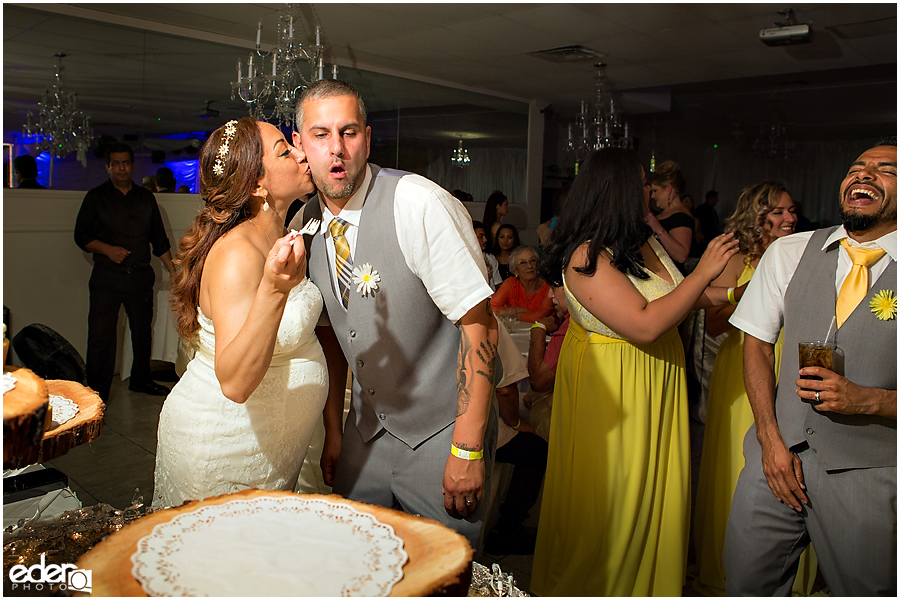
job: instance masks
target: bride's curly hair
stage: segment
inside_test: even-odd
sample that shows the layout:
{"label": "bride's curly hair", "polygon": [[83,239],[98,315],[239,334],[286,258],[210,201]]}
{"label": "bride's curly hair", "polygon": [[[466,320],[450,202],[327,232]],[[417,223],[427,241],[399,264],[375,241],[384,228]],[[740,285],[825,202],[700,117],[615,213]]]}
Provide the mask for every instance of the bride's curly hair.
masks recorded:
{"label": "bride's curly hair", "polygon": [[725,233],[733,232],[735,237],[739,242],[740,253],[748,255],[747,262],[751,262],[761,256],[766,248],[773,240],[766,228],[766,217],[778,205],[782,193],[786,192],[790,194],[785,185],[775,182],[764,182],[744,188],[740,194],[734,214],[725,221]]}
{"label": "bride's curly hair", "polygon": [[173,276],[170,301],[177,318],[176,327],[181,336],[190,339],[199,328],[197,310],[199,303],[201,277],[206,258],[214,243],[237,225],[251,217],[251,196],[260,178],[264,175],[263,162],[264,149],[256,118],[245,117],[235,122],[235,131],[230,140],[226,140],[226,125],[219,128],[210,135],[200,152],[199,159],[200,194],[205,204],[180,242],[180,251],[172,262],[181,267]]}

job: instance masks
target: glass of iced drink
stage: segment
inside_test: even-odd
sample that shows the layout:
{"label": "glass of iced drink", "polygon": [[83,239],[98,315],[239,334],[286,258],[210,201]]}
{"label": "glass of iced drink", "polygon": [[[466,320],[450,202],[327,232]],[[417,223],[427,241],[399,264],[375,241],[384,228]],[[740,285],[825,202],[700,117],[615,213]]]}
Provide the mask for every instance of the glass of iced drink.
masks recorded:
{"label": "glass of iced drink", "polygon": [[[834,358],[835,344],[831,342],[813,341],[815,342],[799,342],[799,368],[810,367],[822,367],[829,370],[834,371]],[[810,375],[804,375],[800,377],[809,380],[822,380],[821,377]],[[802,401],[813,404],[818,404],[822,401],[809,400],[801,397]],[[804,388],[800,388],[809,391],[814,391]]]}

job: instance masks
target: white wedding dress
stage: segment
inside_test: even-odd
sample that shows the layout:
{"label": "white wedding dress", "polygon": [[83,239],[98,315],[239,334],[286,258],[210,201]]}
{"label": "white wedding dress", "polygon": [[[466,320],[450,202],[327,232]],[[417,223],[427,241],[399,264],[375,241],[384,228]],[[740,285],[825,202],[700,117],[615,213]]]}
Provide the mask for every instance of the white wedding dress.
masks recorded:
{"label": "white wedding dress", "polygon": [[198,308],[199,346],[184,375],[165,400],[159,422],[153,507],[176,506],[188,500],[200,499],[250,488],[294,490],[313,431],[322,412],[327,395],[328,381],[325,358],[314,332],[323,304],[319,289],[307,278],[290,291],[277,336],[272,363],[261,383],[244,404],[238,404],[224,397],[214,371],[215,335],[212,322]]}

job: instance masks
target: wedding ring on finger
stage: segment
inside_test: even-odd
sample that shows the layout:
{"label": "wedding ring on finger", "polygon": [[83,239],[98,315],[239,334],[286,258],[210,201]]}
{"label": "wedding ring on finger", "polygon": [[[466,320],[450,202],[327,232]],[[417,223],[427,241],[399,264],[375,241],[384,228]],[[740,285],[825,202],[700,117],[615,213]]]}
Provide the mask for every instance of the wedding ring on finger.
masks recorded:
{"label": "wedding ring on finger", "polygon": [[467,506],[469,506],[474,505],[476,501],[473,499],[466,499],[465,502]]}
{"label": "wedding ring on finger", "polygon": [[819,395],[820,397],[820,391],[816,391],[815,394],[815,401],[819,402],[820,400]]}

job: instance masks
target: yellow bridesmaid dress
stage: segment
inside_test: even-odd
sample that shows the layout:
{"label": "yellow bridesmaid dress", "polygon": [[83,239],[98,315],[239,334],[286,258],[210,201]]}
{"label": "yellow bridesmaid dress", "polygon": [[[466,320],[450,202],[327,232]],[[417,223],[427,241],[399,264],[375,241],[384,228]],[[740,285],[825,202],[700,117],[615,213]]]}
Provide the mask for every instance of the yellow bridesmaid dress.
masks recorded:
{"label": "yellow bridesmaid dress", "polygon": [[[743,440],[754,420],[743,380],[743,332],[734,328],[722,343],[717,354],[710,383],[709,398],[694,518],[694,546],[697,559],[697,573],[691,584],[698,593],[708,596],[725,596],[725,576],[722,558],[727,520],[738,477],[744,465]],[[795,595],[809,595],[815,579],[817,563],[811,546],[803,555],[793,589]],[[747,263],[738,280],[737,287],[747,283],[756,270]],[[780,334],[774,348],[776,366],[780,365],[784,337]]]}
{"label": "yellow bridesmaid dress", "polygon": [[[572,321],[561,350],[555,385],[548,461],[531,583],[533,593],[542,596],[680,596],[684,583],[689,524],[690,482],[689,432],[683,346],[675,327],[650,344],[637,344],[623,339],[590,314],[565,288]],[[647,281],[628,276],[645,298],[652,301],[674,290],[674,285],[651,273]],[[648,241],[676,285],[683,278],[655,238]]]}

